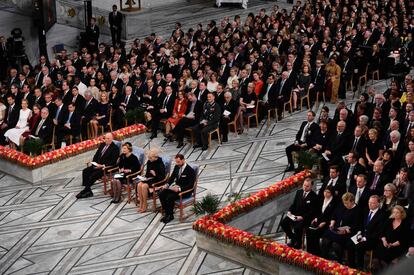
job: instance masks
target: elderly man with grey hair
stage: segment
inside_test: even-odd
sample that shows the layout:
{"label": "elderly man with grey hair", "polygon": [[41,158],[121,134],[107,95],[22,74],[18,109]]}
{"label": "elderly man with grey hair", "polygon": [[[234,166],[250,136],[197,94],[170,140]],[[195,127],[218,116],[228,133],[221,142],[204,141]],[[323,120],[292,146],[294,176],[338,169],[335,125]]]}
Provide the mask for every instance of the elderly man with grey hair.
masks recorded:
{"label": "elderly man with grey hair", "polygon": [[401,135],[399,131],[397,130],[392,130],[389,135],[389,140],[385,145],[385,149],[390,150],[393,152],[393,158],[396,160],[400,160],[403,158],[404,150],[404,142],[405,141],[401,140]]}
{"label": "elderly man with grey hair", "polygon": [[220,128],[220,132],[222,135],[222,142],[227,142],[228,140],[228,134],[229,130],[228,128],[228,124],[233,121],[237,111],[238,107],[238,106],[237,102],[233,99],[232,98],[232,93],[228,91],[224,93],[224,101],[221,106],[222,110],[222,113],[219,126]]}
{"label": "elderly man with grey hair", "polygon": [[85,102],[83,108],[79,111],[81,114],[81,133],[84,139],[87,139],[87,130],[88,124],[96,114],[98,112],[97,107],[98,109],[98,102],[93,96],[92,90],[88,88],[85,92],[84,94]]}

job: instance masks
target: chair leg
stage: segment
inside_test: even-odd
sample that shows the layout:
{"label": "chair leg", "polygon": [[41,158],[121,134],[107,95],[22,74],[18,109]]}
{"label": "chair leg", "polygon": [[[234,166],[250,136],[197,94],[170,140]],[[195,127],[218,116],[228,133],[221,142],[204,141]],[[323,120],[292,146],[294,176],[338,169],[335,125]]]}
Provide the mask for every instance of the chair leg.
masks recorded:
{"label": "chair leg", "polygon": [[209,133],[208,136],[208,146],[210,147],[211,146],[212,134],[213,133]]}
{"label": "chair leg", "polygon": [[258,116],[257,112],[255,116],[256,122],[256,127],[259,127]]}
{"label": "chair leg", "polygon": [[247,131],[249,131],[250,125],[250,117],[247,117]]}
{"label": "chair leg", "polygon": [[303,98],[301,98],[300,101],[300,109],[301,113],[302,111],[303,105],[302,107],[303,103]]}
{"label": "chair leg", "polygon": [[180,219],[179,217],[180,222],[183,222],[184,218],[184,209],[182,205],[180,205]]}
{"label": "chair leg", "polygon": [[218,144],[221,144],[221,140],[219,128],[217,128]]}
{"label": "chair leg", "polygon": [[277,123],[278,121],[278,109],[276,109],[278,108],[274,109],[275,113],[275,119]]}
{"label": "chair leg", "polygon": [[307,97],[307,107],[309,111],[310,109],[310,100],[308,95]]}
{"label": "chair leg", "polygon": [[268,110],[267,121],[267,126],[269,127],[270,126],[270,122],[271,110]]}
{"label": "chair leg", "polygon": [[128,203],[132,202],[131,201],[131,188],[129,184],[125,187],[127,188],[128,199]]}

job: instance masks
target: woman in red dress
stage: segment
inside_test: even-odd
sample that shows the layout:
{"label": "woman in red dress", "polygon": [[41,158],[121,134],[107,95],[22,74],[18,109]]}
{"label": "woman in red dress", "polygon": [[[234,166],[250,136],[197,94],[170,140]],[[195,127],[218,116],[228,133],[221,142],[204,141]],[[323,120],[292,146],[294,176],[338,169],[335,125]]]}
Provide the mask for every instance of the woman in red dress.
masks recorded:
{"label": "woman in red dress", "polygon": [[20,137],[20,144],[23,149],[23,147],[24,141],[28,138],[38,121],[41,117],[40,115],[41,107],[39,104],[35,104],[32,108],[33,114],[29,120],[29,129],[23,133]]}
{"label": "woman in red dress", "polygon": [[264,83],[261,79],[260,73],[258,71],[254,71],[256,72],[253,72],[253,82],[255,85],[255,92],[257,96],[261,93]]}
{"label": "woman in red dress", "polygon": [[166,123],[166,133],[165,135],[166,139],[164,140],[171,140],[172,138],[171,132],[177,124],[181,119],[181,118],[185,116],[185,112],[187,107],[187,100],[185,97],[184,93],[181,89],[178,93],[178,97],[175,101],[175,103],[172,117],[168,118],[167,122]]}

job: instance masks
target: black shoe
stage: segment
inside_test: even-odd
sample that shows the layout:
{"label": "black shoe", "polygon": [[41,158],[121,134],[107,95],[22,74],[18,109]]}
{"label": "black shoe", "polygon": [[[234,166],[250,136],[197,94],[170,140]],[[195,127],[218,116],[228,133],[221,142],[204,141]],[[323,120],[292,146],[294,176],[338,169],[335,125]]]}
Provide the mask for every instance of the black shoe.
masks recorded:
{"label": "black shoe", "polygon": [[193,147],[194,149],[204,147],[200,144],[195,144]]}
{"label": "black shoe", "polygon": [[78,194],[76,196],[77,199],[79,199],[91,197],[93,196],[93,192],[90,190],[84,190],[82,191]]}
{"label": "black shoe", "polygon": [[290,247],[294,247],[294,245],[295,243],[291,241],[292,242],[287,243],[287,246]]}
{"label": "black shoe", "polygon": [[165,221],[167,217],[168,216],[165,216],[161,218],[160,221],[164,223],[165,223]]}
{"label": "black shoe", "polygon": [[166,224],[173,220],[174,218],[174,216],[172,215],[167,215],[163,218],[162,222]]}
{"label": "black shoe", "polygon": [[121,200],[113,200],[112,199],[111,204],[117,204],[121,202]]}
{"label": "black shoe", "polygon": [[285,172],[295,171],[294,170],[294,166],[293,165],[289,165],[285,170]]}
{"label": "black shoe", "polygon": [[184,146],[183,142],[179,142],[176,148],[180,148]]}
{"label": "black shoe", "polygon": [[203,151],[204,151],[208,150],[208,146],[204,146],[200,149]]}
{"label": "black shoe", "polygon": [[157,134],[156,133],[152,133],[152,136],[151,134],[150,139],[153,139],[157,137]]}
{"label": "black shoe", "polygon": [[227,137],[223,137],[222,142],[228,142],[228,138]]}

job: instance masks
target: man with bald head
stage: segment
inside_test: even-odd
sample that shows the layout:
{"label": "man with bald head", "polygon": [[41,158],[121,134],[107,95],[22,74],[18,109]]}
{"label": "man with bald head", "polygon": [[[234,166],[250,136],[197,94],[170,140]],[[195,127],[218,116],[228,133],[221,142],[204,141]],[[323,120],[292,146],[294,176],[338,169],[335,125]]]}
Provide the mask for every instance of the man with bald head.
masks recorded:
{"label": "man with bald head", "polygon": [[80,193],[76,195],[77,199],[92,197],[93,193],[91,187],[96,181],[102,178],[105,167],[112,166],[116,164],[119,154],[120,149],[115,144],[113,141],[113,137],[112,133],[106,133],[104,137],[104,143],[100,145],[92,160],[91,165],[86,168],[82,171],[82,184],[85,188]]}

